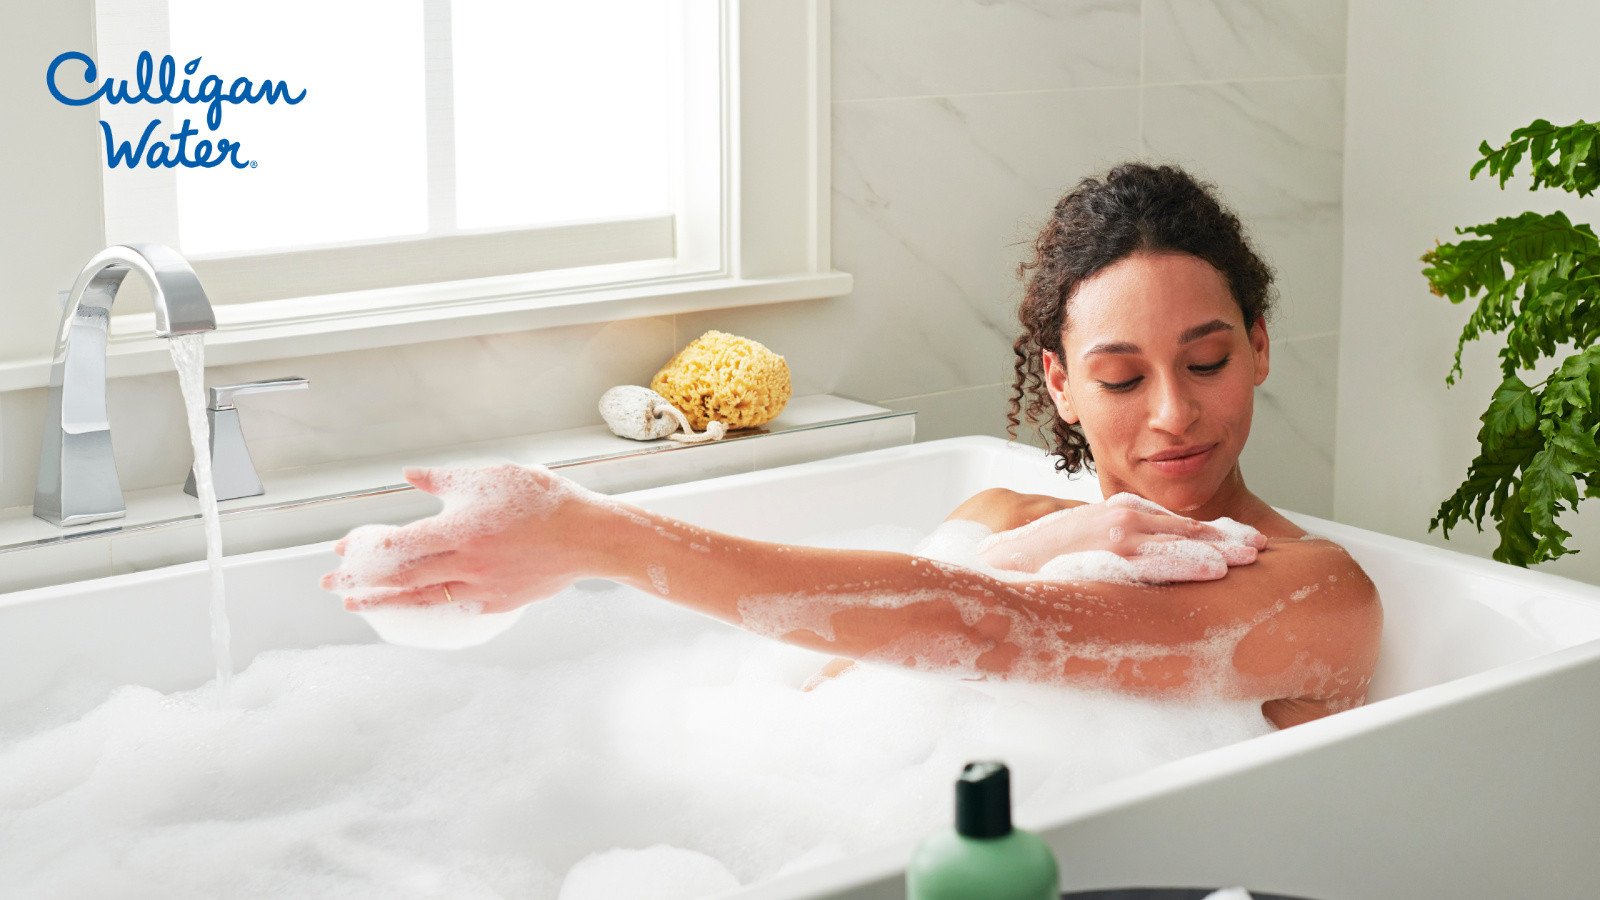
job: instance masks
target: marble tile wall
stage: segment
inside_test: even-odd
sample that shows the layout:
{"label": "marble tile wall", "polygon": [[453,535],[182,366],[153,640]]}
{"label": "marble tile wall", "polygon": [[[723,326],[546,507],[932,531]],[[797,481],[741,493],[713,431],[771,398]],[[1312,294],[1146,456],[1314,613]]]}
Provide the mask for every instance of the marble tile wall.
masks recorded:
{"label": "marble tile wall", "polygon": [[[1331,512],[1334,398],[1340,265],[1340,202],[1345,0],[832,0],[834,267],[855,275],[855,292],[845,298],[461,340],[211,369],[211,383],[295,374],[313,378],[312,391],[253,396],[241,414],[258,464],[263,471],[595,423],[594,399],[610,384],[642,382],[679,346],[710,327],[749,335],[789,357],[798,393],[833,392],[918,413],[920,438],[1003,433],[1018,283],[1015,266],[1057,197],[1080,178],[1133,157],[1176,160],[1215,182],[1237,208],[1281,276],[1282,309],[1274,331],[1273,373],[1260,392],[1246,470],[1253,488],[1272,503],[1315,514]],[[121,477],[127,490],[181,483],[189,463],[173,375],[114,380],[109,397]],[[42,390],[0,393],[0,507],[31,503],[44,399]]]}
{"label": "marble tile wall", "polygon": [[1014,269],[1058,196],[1081,178],[1133,157],[1176,162],[1217,185],[1279,275],[1280,307],[1273,328],[1273,371],[1257,395],[1255,425],[1244,465],[1251,486],[1270,503],[1314,514],[1331,513],[1340,266],[1346,0],[998,0],[833,0],[834,264],[856,276],[856,292],[826,311],[751,311],[748,327],[770,337],[811,371],[832,371],[832,390],[919,413],[919,438],[1004,433],[1011,365],[1012,311],[1022,289]]}

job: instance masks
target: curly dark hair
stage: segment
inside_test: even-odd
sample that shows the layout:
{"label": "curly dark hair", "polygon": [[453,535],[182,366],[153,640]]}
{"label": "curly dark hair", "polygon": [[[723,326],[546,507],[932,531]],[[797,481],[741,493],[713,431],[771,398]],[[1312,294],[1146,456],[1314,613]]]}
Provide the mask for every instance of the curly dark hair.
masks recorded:
{"label": "curly dark hair", "polygon": [[1251,248],[1238,218],[1215,198],[1213,188],[1174,166],[1125,163],[1110,170],[1103,179],[1087,177],[1061,199],[1033,244],[1033,259],[1020,264],[1016,274],[1026,282],[1018,314],[1023,333],[1014,341],[1015,375],[1007,420],[1012,438],[1023,420],[1035,425],[1058,458],[1055,469],[1075,472],[1086,465],[1093,471],[1093,455],[1081,429],[1060,419],[1045,387],[1041,351],[1063,354],[1063,335],[1070,299],[1083,281],[1137,251],[1187,253],[1207,261],[1225,277],[1248,330],[1257,319],[1267,320],[1273,307],[1271,270]]}

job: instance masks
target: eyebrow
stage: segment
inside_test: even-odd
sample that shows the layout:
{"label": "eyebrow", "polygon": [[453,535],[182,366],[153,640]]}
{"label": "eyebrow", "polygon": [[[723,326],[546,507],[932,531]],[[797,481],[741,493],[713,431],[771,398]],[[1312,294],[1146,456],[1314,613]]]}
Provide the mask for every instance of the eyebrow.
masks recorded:
{"label": "eyebrow", "polygon": [[[1186,330],[1179,337],[1179,344],[1187,344],[1219,331],[1234,330],[1232,325],[1218,318]],[[1086,359],[1095,354],[1136,354],[1141,352],[1140,347],[1128,342],[1104,342],[1093,346],[1081,356]]]}

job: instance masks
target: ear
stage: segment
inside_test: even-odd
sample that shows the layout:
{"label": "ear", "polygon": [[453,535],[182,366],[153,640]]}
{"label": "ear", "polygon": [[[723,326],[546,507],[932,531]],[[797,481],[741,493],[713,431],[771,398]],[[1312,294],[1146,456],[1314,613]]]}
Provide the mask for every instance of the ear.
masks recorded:
{"label": "ear", "polygon": [[1070,425],[1078,423],[1078,418],[1074,413],[1067,380],[1067,368],[1053,351],[1046,350],[1042,352],[1045,385],[1058,413],[1064,422]]}
{"label": "ear", "polygon": [[1256,364],[1255,386],[1259,386],[1266,380],[1270,367],[1270,344],[1264,320],[1258,318],[1251,328],[1250,333],[1250,341]]}

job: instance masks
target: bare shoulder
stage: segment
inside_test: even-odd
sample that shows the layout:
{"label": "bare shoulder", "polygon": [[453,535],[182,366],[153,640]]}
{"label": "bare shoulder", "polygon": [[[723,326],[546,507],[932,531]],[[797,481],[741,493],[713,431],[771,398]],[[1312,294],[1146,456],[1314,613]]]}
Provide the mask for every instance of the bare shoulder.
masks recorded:
{"label": "bare shoulder", "polygon": [[1364,703],[1380,650],[1383,613],[1377,587],[1349,552],[1335,542],[1319,539],[1272,540],[1255,564],[1230,571],[1229,577],[1253,588],[1235,595],[1256,607],[1253,616],[1258,623],[1240,643],[1233,661],[1239,672],[1277,686],[1280,698],[1264,709],[1281,728]]}
{"label": "bare shoulder", "polygon": [[1343,546],[1328,539],[1311,535],[1295,539],[1269,538],[1267,548],[1258,559],[1274,557],[1303,573],[1323,575],[1321,582],[1335,587],[1327,591],[1347,602],[1363,602],[1377,599],[1376,587],[1359,564]]}
{"label": "bare shoulder", "polygon": [[1056,511],[1081,505],[1085,502],[1044,495],[1022,493],[1003,488],[991,488],[980,492],[964,502],[949,515],[948,519],[961,519],[977,522],[996,532],[1012,530]]}

